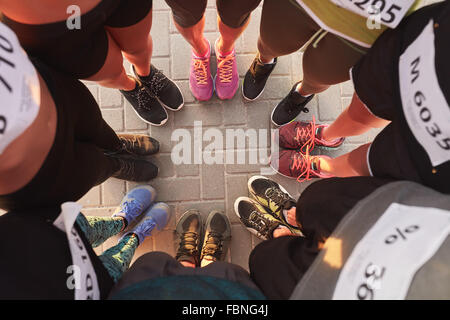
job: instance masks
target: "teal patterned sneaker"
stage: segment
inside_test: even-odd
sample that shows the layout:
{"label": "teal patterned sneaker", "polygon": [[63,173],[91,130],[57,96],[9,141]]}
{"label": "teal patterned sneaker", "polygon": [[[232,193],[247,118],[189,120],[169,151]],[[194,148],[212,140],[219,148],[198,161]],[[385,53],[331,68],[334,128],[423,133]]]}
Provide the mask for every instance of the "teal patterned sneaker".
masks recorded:
{"label": "teal patterned sneaker", "polygon": [[125,196],[119,206],[116,210],[112,217],[121,217],[125,219],[128,226],[138,218],[145,210],[149,208],[154,201],[156,197],[156,191],[152,186],[148,185],[141,185],[130,190]]}
{"label": "teal patterned sneaker", "polygon": [[130,231],[124,234],[121,239],[130,234],[135,234],[139,240],[139,244],[143,243],[146,237],[151,236],[155,228],[157,231],[161,231],[167,224],[170,218],[170,209],[168,205],[164,203],[155,203],[151,208],[147,210],[142,220]]}

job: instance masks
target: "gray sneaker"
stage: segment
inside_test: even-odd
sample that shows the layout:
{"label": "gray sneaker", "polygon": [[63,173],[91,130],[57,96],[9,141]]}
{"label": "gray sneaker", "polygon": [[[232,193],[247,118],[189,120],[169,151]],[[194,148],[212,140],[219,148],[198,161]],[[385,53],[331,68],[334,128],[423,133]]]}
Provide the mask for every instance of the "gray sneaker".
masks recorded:
{"label": "gray sneaker", "polygon": [[231,228],[230,223],[227,217],[222,213],[218,211],[212,211],[208,216],[205,225],[205,234],[200,257],[200,263],[204,260],[211,261],[218,261],[223,260],[226,254],[227,248],[228,243],[231,238]]}

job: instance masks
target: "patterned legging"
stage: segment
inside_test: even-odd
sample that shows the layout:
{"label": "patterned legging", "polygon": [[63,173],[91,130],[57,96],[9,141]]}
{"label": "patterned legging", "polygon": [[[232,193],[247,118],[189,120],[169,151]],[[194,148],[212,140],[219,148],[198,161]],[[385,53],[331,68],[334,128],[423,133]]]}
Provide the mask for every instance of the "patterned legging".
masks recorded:
{"label": "patterned legging", "polygon": [[[139,244],[138,238],[133,235],[128,235],[120,240],[117,245],[103,252],[99,257],[109,274],[113,279],[115,283],[120,279],[129,266],[136,249]],[[103,243],[109,238],[119,233],[124,228],[124,222],[122,218],[86,216],[80,213],[77,218],[76,222],[84,233],[93,248],[97,247]]]}

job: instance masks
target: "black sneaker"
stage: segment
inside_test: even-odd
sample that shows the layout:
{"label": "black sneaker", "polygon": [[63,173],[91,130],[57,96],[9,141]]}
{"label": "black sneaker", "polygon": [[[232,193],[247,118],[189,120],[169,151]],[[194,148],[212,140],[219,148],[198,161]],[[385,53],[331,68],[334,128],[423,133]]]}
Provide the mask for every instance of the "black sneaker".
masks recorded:
{"label": "black sneaker", "polygon": [[243,80],[242,93],[244,98],[249,101],[254,101],[262,94],[269,76],[275,67],[277,62],[277,58],[275,58],[273,63],[269,64],[264,64],[259,60],[259,53],[253,61]]}
{"label": "black sneaker", "polygon": [[138,75],[133,66],[132,69],[135,75],[142,83],[145,87],[147,91],[153,98],[157,98],[163,106],[173,111],[177,111],[181,109],[184,105],[184,99],[180,89],[176,84],[176,83],[167,78],[162,72],[152,65],[151,66],[151,70],[149,75],[145,77]]}
{"label": "black sneaker", "polygon": [[180,262],[185,261],[195,264],[195,266],[199,266],[200,262],[200,238],[202,230],[202,222],[200,213],[196,210],[187,210],[181,217],[176,227],[176,232],[180,241],[178,247],[175,259]]}
{"label": "black sneaker", "polygon": [[138,159],[134,159],[124,158],[117,156],[108,156],[116,160],[119,168],[116,173],[113,174],[112,177],[128,181],[141,182],[146,182],[153,179],[158,175],[159,171],[158,167],[151,162],[146,160]]}
{"label": "black sneaker", "polygon": [[285,189],[276,182],[268,178],[261,176],[254,176],[248,180],[248,188],[250,193],[256,201],[258,201],[270,213],[283,222],[284,225],[289,226],[296,235],[302,235],[300,229],[289,224],[283,214],[283,210],[289,210],[296,206],[296,202],[286,189]]}
{"label": "black sneaker", "polygon": [[226,253],[227,247],[228,242],[231,237],[231,227],[228,218],[223,214],[217,211],[212,211],[208,216],[205,225],[205,234],[200,257],[201,265],[208,262],[213,261],[218,261],[223,260]]}
{"label": "black sneaker", "polygon": [[266,240],[273,239],[273,231],[281,225],[283,225],[281,221],[267,212],[263,206],[256,201],[247,197],[241,197],[235,200],[234,208],[236,214],[240,219],[240,220],[247,229],[253,234],[262,240]]}
{"label": "black sneaker", "polygon": [[293,87],[289,93],[274,109],[271,116],[272,121],[275,125],[280,126],[284,125],[296,119],[297,116],[302,112],[310,112],[305,106],[314,98],[314,94],[307,97],[304,97],[297,92],[296,88],[300,82],[297,82]]}
{"label": "black sneaker", "polygon": [[122,145],[122,149],[116,153],[119,154],[128,154],[141,156],[152,155],[158,153],[160,144],[157,140],[147,135],[133,134],[118,134],[119,139]]}
{"label": "black sneaker", "polygon": [[136,79],[136,85],[135,89],[129,91],[121,90],[120,91],[124,96],[128,100],[135,111],[139,118],[145,122],[155,126],[161,126],[165,124],[168,120],[168,116],[167,112],[157,99],[151,96],[147,91],[140,81]]}

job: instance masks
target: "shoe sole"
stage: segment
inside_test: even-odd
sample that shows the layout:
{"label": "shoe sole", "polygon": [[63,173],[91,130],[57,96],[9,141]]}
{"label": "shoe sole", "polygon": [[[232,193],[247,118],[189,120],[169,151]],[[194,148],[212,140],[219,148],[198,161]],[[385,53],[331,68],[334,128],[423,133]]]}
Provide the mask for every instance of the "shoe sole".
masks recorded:
{"label": "shoe sole", "polygon": [[168,121],[169,117],[169,116],[166,110],[163,108],[167,116],[168,117],[159,124],[156,124],[149,121],[145,119],[140,115],[139,114],[134,108],[132,108],[134,112],[135,112],[138,117],[139,118],[144,122],[153,126],[159,127],[164,125]]}
{"label": "shoe sole", "polygon": [[238,205],[241,200],[245,200],[249,199],[252,200],[251,198],[245,197],[240,197],[235,200],[234,207],[235,214],[238,216],[241,222],[247,230],[255,236],[260,239],[267,240],[267,238],[262,238],[255,229],[248,227],[242,222],[242,219],[239,213],[238,206]]}

